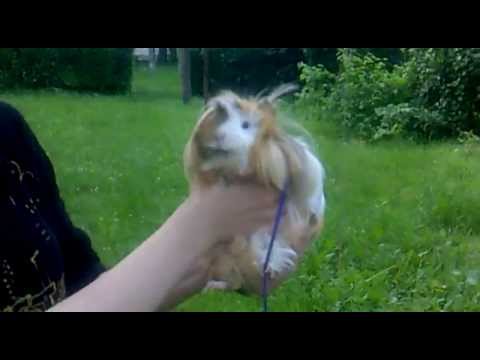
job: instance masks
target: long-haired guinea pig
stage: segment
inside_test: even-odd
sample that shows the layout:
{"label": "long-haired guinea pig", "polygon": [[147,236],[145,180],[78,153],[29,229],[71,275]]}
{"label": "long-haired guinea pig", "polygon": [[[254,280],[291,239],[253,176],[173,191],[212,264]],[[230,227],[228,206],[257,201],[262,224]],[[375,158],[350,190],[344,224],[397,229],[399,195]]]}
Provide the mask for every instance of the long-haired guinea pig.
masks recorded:
{"label": "long-haired guinea pig", "polygon": [[[324,169],[321,162],[307,144],[284,130],[277,119],[276,100],[296,88],[285,84],[266,96],[253,98],[243,98],[232,92],[222,92],[208,102],[193,131],[184,153],[185,170],[191,189],[195,188],[199,191],[220,182],[227,184],[241,177],[246,177],[267,187],[273,187],[281,192],[288,179],[287,200],[286,205],[287,213],[278,230],[267,271],[271,280],[269,290],[294,271],[303,250],[305,243],[309,244],[319,233],[323,225],[325,208],[324,185]],[[271,237],[272,226],[260,229],[246,239],[238,236],[219,252],[210,269],[210,280],[206,288],[228,289],[256,293],[260,292],[263,267]],[[296,225],[301,225],[305,231],[300,234],[289,231]]]}

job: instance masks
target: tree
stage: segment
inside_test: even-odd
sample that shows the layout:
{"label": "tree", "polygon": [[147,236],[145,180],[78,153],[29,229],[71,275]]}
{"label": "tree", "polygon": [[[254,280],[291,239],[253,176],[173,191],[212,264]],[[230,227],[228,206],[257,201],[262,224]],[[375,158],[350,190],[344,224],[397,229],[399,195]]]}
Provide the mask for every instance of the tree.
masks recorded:
{"label": "tree", "polygon": [[169,63],[173,63],[177,61],[177,57],[176,55],[177,53],[176,48],[168,48],[168,61]]}
{"label": "tree", "polygon": [[150,69],[154,69],[155,67],[155,48],[149,48],[149,67]]}
{"label": "tree", "polygon": [[159,48],[158,51],[157,60],[157,64],[165,64],[167,61],[167,48]]}
{"label": "tree", "polygon": [[190,50],[187,48],[177,48],[178,67],[181,81],[182,100],[185,104],[189,101],[192,96],[191,78],[190,77],[191,65]]}
{"label": "tree", "polygon": [[208,90],[209,92],[209,49],[207,48],[203,48],[202,50],[203,64],[203,92],[205,104],[208,100],[209,96]]}

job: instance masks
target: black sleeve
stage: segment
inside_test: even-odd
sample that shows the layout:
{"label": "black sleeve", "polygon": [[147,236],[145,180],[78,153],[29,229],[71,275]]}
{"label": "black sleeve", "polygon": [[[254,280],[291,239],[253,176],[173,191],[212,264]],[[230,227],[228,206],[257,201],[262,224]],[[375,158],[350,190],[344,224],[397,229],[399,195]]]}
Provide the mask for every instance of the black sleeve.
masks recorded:
{"label": "black sleeve", "polygon": [[92,247],[89,236],[82,230],[73,225],[65,209],[62,199],[58,196],[54,201],[55,207],[54,211],[59,215],[57,226],[60,241],[60,245],[63,253],[65,270],[65,281],[67,296],[71,295],[85,286],[97,278],[105,269],[98,256]]}
{"label": "black sleeve", "polygon": [[5,156],[17,159],[21,162],[35,174],[39,182],[38,191],[44,200],[42,214],[54,230],[62,252],[64,261],[65,281],[67,296],[77,291],[92,281],[102,273],[105,269],[93,248],[89,237],[84,231],[74,226],[67,212],[57,184],[55,172],[51,162],[46,153],[23,117],[16,109],[0,101],[0,112],[9,116],[2,116],[4,123],[0,124],[3,134],[8,136],[0,147]]}

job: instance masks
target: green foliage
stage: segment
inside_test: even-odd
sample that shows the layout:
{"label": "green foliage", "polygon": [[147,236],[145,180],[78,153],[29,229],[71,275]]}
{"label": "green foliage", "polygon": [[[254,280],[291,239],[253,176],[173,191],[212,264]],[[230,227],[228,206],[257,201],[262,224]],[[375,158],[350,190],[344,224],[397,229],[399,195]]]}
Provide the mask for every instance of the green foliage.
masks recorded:
{"label": "green foliage", "polygon": [[480,132],[480,105],[478,96],[480,87],[480,49],[470,48],[431,48],[427,49],[408,49],[409,60],[406,65],[409,72],[409,83],[414,96],[414,104],[419,107],[423,107],[436,114],[435,121],[431,125],[428,132],[429,137],[438,138],[456,136],[463,131],[473,130],[476,134]]}
{"label": "green foliage", "polygon": [[380,122],[376,128],[373,136],[373,140],[378,140],[387,137],[398,135],[408,135],[413,138],[415,134],[428,134],[431,130],[438,122],[439,117],[437,111],[429,111],[424,108],[412,106],[410,103],[402,103],[398,104],[390,104],[384,107],[378,108],[375,109],[375,114],[380,120]]}
{"label": "green foliage", "polygon": [[458,139],[459,143],[463,145],[463,149],[467,156],[470,156],[474,154],[478,154],[478,152],[480,149],[480,136],[477,135],[472,132],[474,131],[462,131]]}
{"label": "green foliage", "polygon": [[[303,60],[303,50],[299,48],[219,48],[209,50],[209,87],[211,94],[226,88],[236,91],[255,93],[270,87],[297,80],[298,76],[297,63]],[[203,61],[200,49],[191,49],[191,70],[192,90],[194,95],[203,95]]]}
{"label": "green foliage", "polygon": [[385,59],[381,59],[362,49],[347,49],[339,51],[338,56],[340,67],[339,73],[334,75],[321,66],[300,65],[300,77],[305,86],[300,96],[300,103],[311,107],[314,112],[323,112],[342,123],[346,127],[365,139],[374,140],[400,135],[431,140],[457,136],[463,131],[473,131],[479,134],[480,126],[478,89],[480,89],[480,51],[476,49],[409,49],[404,51],[405,62],[399,65],[392,65]]}
{"label": "green foliage", "polygon": [[[337,56],[338,48],[303,48],[305,62],[309,65],[322,65],[329,71],[336,73],[339,69],[339,63]],[[403,56],[400,48],[357,48],[353,50],[359,55],[371,54],[378,58],[385,59],[388,67],[402,63]]]}
{"label": "green foliage", "polygon": [[[305,84],[304,88],[300,95],[300,102],[304,104],[312,104],[316,109],[325,111],[332,116],[336,116],[343,126],[353,130],[365,138],[377,138],[402,130],[390,122],[393,115],[404,113],[404,104],[408,99],[407,77],[402,67],[395,66],[389,71],[385,62],[368,53],[363,55],[345,51],[340,51],[338,56],[341,66],[341,70],[336,76],[329,72],[321,65],[312,67],[300,63],[301,74],[300,78]],[[400,109],[391,108],[391,104],[400,106]]]}
{"label": "green foliage", "polygon": [[303,63],[299,63],[300,74],[299,79],[304,85],[299,95],[299,105],[312,105],[316,108],[325,108],[328,104],[328,100],[336,80],[336,76],[322,65],[316,65],[310,66]]}
{"label": "green foliage", "polygon": [[133,49],[121,48],[1,48],[0,53],[0,88],[6,89],[19,88],[35,89],[46,88],[59,88],[80,91],[88,91],[102,93],[124,93],[130,90],[132,75],[132,59]]}
{"label": "green foliage", "polygon": [[390,67],[393,65],[400,65],[404,60],[404,55],[401,48],[360,48],[357,49],[359,54],[364,54],[368,53],[378,58],[382,59],[386,61],[388,66]]}

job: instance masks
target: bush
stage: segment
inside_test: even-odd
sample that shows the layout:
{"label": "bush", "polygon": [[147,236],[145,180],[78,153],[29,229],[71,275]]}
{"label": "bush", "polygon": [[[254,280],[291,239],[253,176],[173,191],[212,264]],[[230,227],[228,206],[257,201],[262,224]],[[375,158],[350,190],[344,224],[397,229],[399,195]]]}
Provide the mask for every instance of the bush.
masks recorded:
{"label": "bush", "polygon": [[[298,80],[298,72],[297,63],[303,60],[303,51],[299,48],[219,48],[209,50],[209,91],[213,93],[226,88],[236,91],[258,92],[266,88]],[[191,69],[192,91],[194,95],[203,95],[203,61],[200,49],[191,49]]]}
{"label": "bush", "polygon": [[419,139],[438,139],[457,136],[466,131],[480,132],[479,103],[478,91],[480,87],[480,51],[476,49],[454,49],[410,49],[404,51],[406,61],[399,65],[391,65],[387,59],[382,60],[363,50],[342,50],[338,52],[339,70],[338,74],[331,73],[323,66],[300,65],[301,74],[300,79],[305,83],[299,101],[310,108],[314,112],[323,111],[365,139],[375,140],[400,134]]}
{"label": "bush", "polygon": [[298,103],[301,105],[313,107],[313,112],[318,109],[323,109],[327,108],[330,100],[330,96],[336,81],[336,76],[332,72],[328,71],[324,65],[316,65],[310,66],[301,62],[299,65],[300,74],[299,79],[304,85],[298,97],[299,97]]}
{"label": "bush", "polygon": [[368,53],[387,62],[387,68],[391,69],[391,66],[395,65],[399,65],[403,63],[405,55],[400,48],[362,48],[358,49],[358,54],[364,54]]}
{"label": "bush", "polygon": [[363,137],[370,139],[377,138],[401,131],[404,127],[392,126],[389,116],[395,113],[396,109],[391,108],[392,105],[401,105],[408,101],[408,89],[407,78],[403,68],[395,65],[390,72],[385,62],[368,53],[363,55],[340,50],[338,57],[341,71],[336,75],[332,74],[321,65],[313,67],[304,64],[300,64],[301,78],[305,85],[300,95],[300,102],[313,107],[313,109],[325,111],[334,116],[346,127]]}
{"label": "bush", "polygon": [[[323,65],[328,70],[332,72],[337,73],[339,69],[339,63],[337,56],[338,48],[303,48],[305,61],[309,65]],[[383,59],[387,62],[387,66],[390,70],[393,65],[400,65],[403,61],[403,55],[400,48],[357,48],[353,49],[357,55],[363,55],[370,54],[378,58]]]}
{"label": "bush", "polygon": [[0,87],[4,89],[21,88],[35,89],[44,88],[60,88],[79,91],[89,91],[103,93],[124,93],[130,91],[132,75],[133,49],[121,48],[1,48],[0,53]]}
{"label": "bush", "polygon": [[473,131],[479,135],[480,129],[480,106],[478,94],[480,89],[480,49],[464,48],[431,48],[427,49],[409,49],[407,53],[409,57],[408,65],[410,89],[414,95],[414,106],[425,108],[436,115],[429,127],[428,135],[433,138],[440,138],[457,136],[464,131]]}

